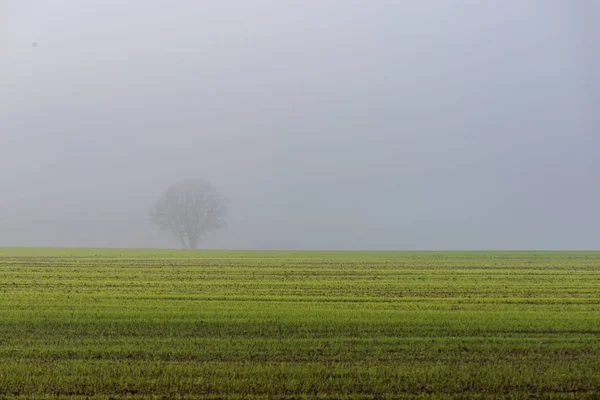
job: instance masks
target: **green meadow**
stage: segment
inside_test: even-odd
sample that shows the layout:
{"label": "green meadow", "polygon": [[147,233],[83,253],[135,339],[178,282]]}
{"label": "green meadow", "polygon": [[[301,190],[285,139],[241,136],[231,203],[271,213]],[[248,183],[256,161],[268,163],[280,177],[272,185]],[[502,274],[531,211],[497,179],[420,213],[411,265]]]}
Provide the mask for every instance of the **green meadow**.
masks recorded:
{"label": "green meadow", "polygon": [[443,399],[600,398],[600,252],[290,252],[0,248],[0,399],[31,398],[283,399],[393,399],[402,398]]}

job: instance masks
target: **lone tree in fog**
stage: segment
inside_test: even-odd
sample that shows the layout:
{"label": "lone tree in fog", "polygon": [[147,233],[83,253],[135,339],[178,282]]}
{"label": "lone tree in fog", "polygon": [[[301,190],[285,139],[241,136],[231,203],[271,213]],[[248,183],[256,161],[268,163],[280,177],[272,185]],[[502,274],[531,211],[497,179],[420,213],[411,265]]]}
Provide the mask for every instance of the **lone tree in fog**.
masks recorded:
{"label": "lone tree in fog", "polygon": [[150,213],[150,222],[171,233],[178,238],[184,248],[191,249],[196,249],[201,236],[212,230],[218,229],[224,225],[224,218],[226,213],[227,201],[220,191],[209,182],[202,180],[183,180],[168,187],[154,205]]}

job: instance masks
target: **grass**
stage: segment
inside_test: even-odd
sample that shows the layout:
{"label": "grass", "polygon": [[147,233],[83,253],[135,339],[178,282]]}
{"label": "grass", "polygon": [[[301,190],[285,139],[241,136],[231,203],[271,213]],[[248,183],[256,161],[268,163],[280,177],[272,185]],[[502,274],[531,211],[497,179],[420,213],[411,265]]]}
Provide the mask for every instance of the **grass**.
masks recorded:
{"label": "grass", "polygon": [[0,248],[0,398],[229,398],[252,399],[283,398],[433,398],[600,398],[600,252],[278,252]]}

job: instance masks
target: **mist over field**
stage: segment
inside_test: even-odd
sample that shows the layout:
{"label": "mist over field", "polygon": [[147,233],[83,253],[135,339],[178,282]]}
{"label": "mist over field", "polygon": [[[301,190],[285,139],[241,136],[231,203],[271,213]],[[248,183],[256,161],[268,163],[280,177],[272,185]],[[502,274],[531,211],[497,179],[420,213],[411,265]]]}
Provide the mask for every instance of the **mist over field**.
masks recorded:
{"label": "mist over field", "polygon": [[181,179],[201,177],[220,187],[230,200],[227,227],[204,237],[200,247],[263,249],[600,249],[600,26],[600,3],[594,0],[420,1],[178,1],[4,0],[0,5],[0,246],[178,247],[177,241],[148,224],[148,211],[163,189]]}

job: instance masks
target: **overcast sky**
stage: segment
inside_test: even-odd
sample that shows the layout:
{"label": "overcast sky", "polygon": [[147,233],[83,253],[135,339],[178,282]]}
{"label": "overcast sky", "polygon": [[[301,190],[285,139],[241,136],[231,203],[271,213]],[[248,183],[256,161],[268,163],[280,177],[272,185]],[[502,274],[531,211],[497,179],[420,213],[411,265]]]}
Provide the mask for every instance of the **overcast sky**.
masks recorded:
{"label": "overcast sky", "polygon": [[205,238],[201,246],[213,248],[273,249],[600,249],[600,3],[596,0],[471,0],[357,1],[337,0],[169,1],[75,0],[1,0],[0,5],[0,245],[175,247],[179,242],[148,224],[148,210],[165,186],[184,178],[204,178],[221,187],[231,200],[227,228]]}

